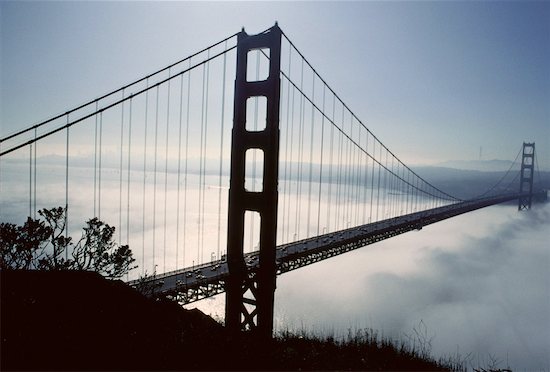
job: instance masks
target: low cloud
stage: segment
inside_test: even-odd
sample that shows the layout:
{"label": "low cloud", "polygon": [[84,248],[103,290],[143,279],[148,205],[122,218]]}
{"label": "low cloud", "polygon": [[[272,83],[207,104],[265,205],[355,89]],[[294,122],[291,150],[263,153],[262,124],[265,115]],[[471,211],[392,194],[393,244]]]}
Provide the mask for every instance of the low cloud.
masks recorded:
{"label": "low cloud", "polygon": [[472,367],[484,366],[490,357],[498,358],[501,369],[508,365],[515,369],[550,369],[550,251],[548,247],[550,216],[550,205],[536,207],[532,211],[519,213],[509,206],[490,208],[442,222],[425,229],[420,233],[410,233],[313,266],[281,277],[277,295],[278,325],[316,329],[334,329],[344,335],[348,327],[372,327],[391,337],[403,337],[422,321],[428,328],[428,333],[433,336],[433,354],[437,356],[456,354],[457,350],[463,356],[471,353]]}

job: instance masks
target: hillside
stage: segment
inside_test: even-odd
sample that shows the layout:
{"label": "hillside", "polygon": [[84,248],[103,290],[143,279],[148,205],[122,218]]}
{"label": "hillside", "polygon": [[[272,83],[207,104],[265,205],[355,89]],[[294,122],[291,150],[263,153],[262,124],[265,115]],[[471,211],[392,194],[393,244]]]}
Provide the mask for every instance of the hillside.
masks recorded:
{"label": "hillside", "polygon": [[66,272],[5,271],[1,271],[1,370],[247,370],[343,370],[445,370],[432,362],[419,358],[418,353],[365,334],[361,337],[354,336],[343,342],[287,334],[281,335],[267,345],[259,343],[247,334],[236,340],[227,336],[222,326],[198,310],[186,310],[174,303],[149,300],[122,282],[105,280],[97,274],[88,272]]}

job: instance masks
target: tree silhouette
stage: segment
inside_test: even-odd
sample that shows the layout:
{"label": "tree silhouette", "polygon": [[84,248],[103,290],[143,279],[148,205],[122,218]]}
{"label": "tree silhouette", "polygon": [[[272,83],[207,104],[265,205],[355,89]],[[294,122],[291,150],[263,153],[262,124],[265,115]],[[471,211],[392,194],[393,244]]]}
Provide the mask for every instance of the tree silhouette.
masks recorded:
{"label": "tree silhouette", "polygon": [[77,242],[73,243],[72,238],[64,235],[66,219],[66,209],[61,207],[49,209],[42,209],[38,213],[44,220],[28,218],[26,222],[21,226],[10,223],[0,223],[0,268],[5,269],[71,270],[87,270],[97,272],[108,278],[119,278],[138,266],[131,266],[135,261],[133,254],[128,245],[117,245],[113,240],[115,228],[94,217],[86,222],[82,236]]}

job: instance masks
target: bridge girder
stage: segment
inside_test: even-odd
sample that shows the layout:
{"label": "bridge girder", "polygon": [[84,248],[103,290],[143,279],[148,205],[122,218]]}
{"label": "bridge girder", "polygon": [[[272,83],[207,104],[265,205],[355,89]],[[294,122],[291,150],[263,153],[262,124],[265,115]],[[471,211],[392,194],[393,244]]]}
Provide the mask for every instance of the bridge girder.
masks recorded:
{"label": "bridge girder", "polygon": [[[335,256],[414,230],[419,230],[423,227],[455,216],[489,206],[514,200],[520,198],[520,194],[506,195],[462,202],[425,211],[418,212],[384,221],[376,222],[284,245],[277,248],[277,275],[285,273]],[[187,304],[222,293],[226,291],[229,274],[226,269],[224,260],[220,260],[200,267],[203,273],[213,273],[207,277],[196,275],[197,267],[191,267],[169,273],[151,277],[149,281],[149,287],[155,289],[147,295],[156,298],[166,297],[181,304]],[[257,259],[258,253],[249,253],[244,256],[246,261],[251,261],[247,266],[248,275],[247,285],[253,282],[259,268]],[[247,314],[242,314],[242,320],[256,322],[256,314],[252,308],[254,304],[253,299],[244,298],[242,304],[247,304],[246,308]],[[136,280],[128,284],[138,287],[140,280]],[[533,195],[546,195],[546,192],[540,192]],[[246,286],[241,286],[243,296]]]}

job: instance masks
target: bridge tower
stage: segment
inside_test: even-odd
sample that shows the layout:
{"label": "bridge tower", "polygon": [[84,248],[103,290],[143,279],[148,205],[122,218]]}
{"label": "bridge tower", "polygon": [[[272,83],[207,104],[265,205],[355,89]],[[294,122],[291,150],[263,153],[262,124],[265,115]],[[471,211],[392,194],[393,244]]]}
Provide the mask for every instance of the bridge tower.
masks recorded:
{"label": "bridge tower", "polygon": [[[238,35],[231,156],[231,164],[229,197],[227,255],[229,275],[226,285],[226,310],[225,319],[226,325],[233,333],[244,329],[253,331],[263,338],[271,338],[273,327],[273,316],[274,294],[276,286],[276,241],[278,190],[279,142],[280,65],[281,45],[281,31],[276,24],[266,32],[256,35],[247,35],[244,30]],[[257,212],[260,217],[259,270],[248,272],[244,259],[245,211]],[[250,149],[260,149],[263,153],[263,186],[261,191],[253,192],[245,189],[246,155]],[[266,97],[267,104],[265,129],[258,131],[252,131],[246,128],[247,116],[246,104],[249,97]],[[262,81],[248,81],[247,76],[249,51],[262,49],[269,58],[269,70],[267,79]],[[249,124],[253,119],[248,117]]]}
{"label": "bridge tower", "polygon": [[535,149],[535,143],[527,143],[523,142],[523,151],[521,168],[520,183],[520,194],[524,193],[528,193],[528,195],[522,195],[518,200],[518,211],[531,209],[532,198],[533,182],[534,171]]}

